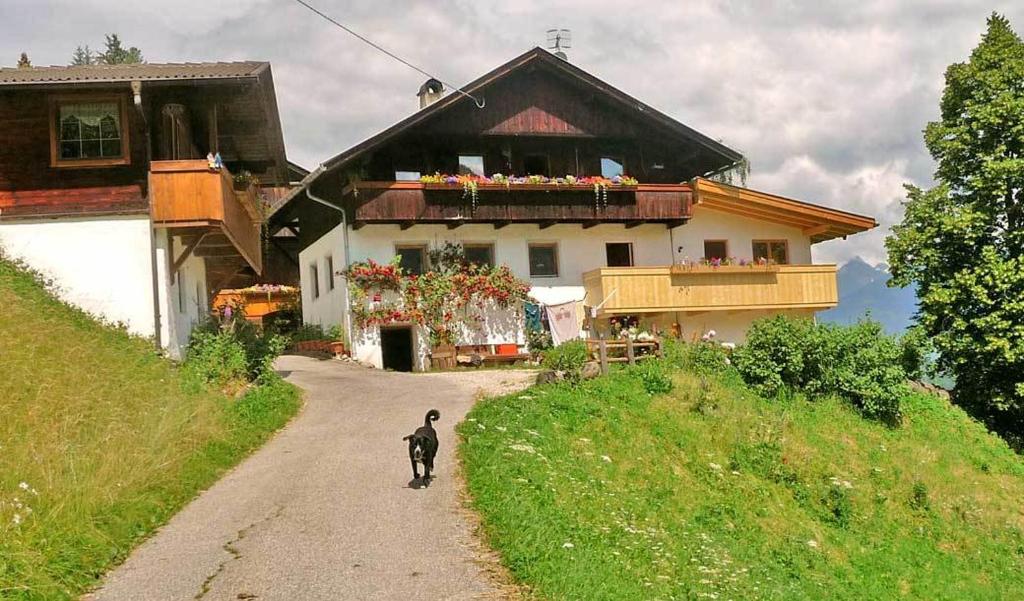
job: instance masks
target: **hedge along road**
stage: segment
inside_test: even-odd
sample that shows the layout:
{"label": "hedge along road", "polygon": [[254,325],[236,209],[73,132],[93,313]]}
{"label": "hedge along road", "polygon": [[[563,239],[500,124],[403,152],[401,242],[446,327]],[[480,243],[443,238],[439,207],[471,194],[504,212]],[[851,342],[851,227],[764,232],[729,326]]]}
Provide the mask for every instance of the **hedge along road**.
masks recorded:
{"label": "hedge along road", "polygon": [[[481,392],[495,394],[527,386],[535,374],[523,371],[497,371],[408,374],[386,372],[305,357],[284,356],[275,365],[288,380],[306,390],[306,405],[298,417],[271,441],[191,503],[109,575],[101,588],[85,598],[98,601],[126,600],[257,599],[469,599],[502,597],[499,587],[489,579],[475,549],[470,524],[461,508],[455,474],[455,428]],[[409,487],[412,475],[403,437],[422,424],[426,410],[439,408],[442,419],[434,424],[441,440],[435,479],[426,489]]]}

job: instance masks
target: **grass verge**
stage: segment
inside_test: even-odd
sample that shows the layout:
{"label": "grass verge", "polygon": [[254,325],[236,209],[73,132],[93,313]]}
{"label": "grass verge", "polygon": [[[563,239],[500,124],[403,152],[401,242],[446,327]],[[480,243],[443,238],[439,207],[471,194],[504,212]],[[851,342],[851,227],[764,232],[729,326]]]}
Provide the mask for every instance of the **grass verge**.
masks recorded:
{"label": "grass verge", "polygon": [[931,396],[908,396],[902,426],[894,429],[866,419],[841,401],[767,400],[751,393],[734,373],[705,379],[689,372],[675,372],[672,392],[651,396],[639,375],[622,371],[578,386],[548,385],[479,403],[460,427],[460,451],[474,507],[480,512],[487,537],[515,578],[544,599],[999,599],[1019,595],[1024,564],[1024,462],[1006,444],[954,406]]}
{"label": "grass verge", "polygon": [[0,525],[0,599],[71,599],[97,583],[106,570],[123,560],[130,550],[221,474],[260,445],[291,418],[301,404],[298,390],[275,376],[235,400],[186,379],[173,364],[155,355],[150,343],[93,321],[89,316],[54,299],[31,274],[0,258]]}

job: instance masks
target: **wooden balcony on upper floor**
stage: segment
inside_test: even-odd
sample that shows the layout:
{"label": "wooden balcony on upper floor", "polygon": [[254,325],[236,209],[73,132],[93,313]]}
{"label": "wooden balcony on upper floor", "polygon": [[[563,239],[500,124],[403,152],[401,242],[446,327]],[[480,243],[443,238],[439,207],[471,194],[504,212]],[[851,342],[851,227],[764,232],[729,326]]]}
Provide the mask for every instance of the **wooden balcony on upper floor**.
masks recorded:
{"label": "wooden balcony on upper floor", "polygon": [[257,273],[262,273],[261,218],[257,194],[252,185],[243,190],[236,190],[232,176],[227,169],[210,169],[207,160],[152,161],[149,177],[149,187],[154,227],[169,228],[179,232],[188,232],[194,243],[191,249],[196,255],[223,259],[240,258]]}
{"label": "wooden balcony on upper floor", "polygon": [[598,316],[663,312],[689,312],[798,309],[822,310],[836,306],[838,302],[836,268],[833,264],[810,265],[682,266],[603,268],[587,272],[583,277],[589,304],[600,307]]}
{"label": "wooden balcony on upper floor", "polygon": [[370,224],[399,224],[405,227],[418,224],[446,224],[452,227],[473,223],[490,223],[497,227],[518,223],[530,223],[544,226],[559,223],[577,223],[585,226],[606,223],[622,223],[629,226],[660,222],[672,228],[685,222],[691,215],[692,190],[688,184],[664,184],[614,185],[595,189],[594,185],[540,184],[479,184],[474,191],[457,184],[441,184],[394,181],[363,181],[347,188],[345,200],[356,208],[351,218],[355,228]]}

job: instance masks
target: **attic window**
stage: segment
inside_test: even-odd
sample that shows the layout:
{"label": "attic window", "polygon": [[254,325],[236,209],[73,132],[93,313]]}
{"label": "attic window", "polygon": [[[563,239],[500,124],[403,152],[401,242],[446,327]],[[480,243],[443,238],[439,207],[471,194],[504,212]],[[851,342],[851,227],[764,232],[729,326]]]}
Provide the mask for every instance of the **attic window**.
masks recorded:
{"label": "attic window", "polygon": [[605,178],[611,178],[623,175],[624,171],[624,161],[619,157],[601,157],[601,175]]}
{"label": "attic window", "polygon": [[81,96],[53,99],[50,106],[51,134],[51,166],[57,167],[125,165],[129,163],[128,123],[125,97],[116,96]]}
{"label": "attic window", "polygon": [[403,170],[396,170],[395,175],[395,181],[419,181],[421,177],[421,173],[419,171]]}
{"label": "attic window", "polygon": [[458,175],[471,175],[484,176],[484,159],[482,155],[459,155]]}
{"label": "attic window", "polygon": [[539,175],[550,176],[550,163],[548,155],[544,154],[529,154],[524,156],[524,175]]}

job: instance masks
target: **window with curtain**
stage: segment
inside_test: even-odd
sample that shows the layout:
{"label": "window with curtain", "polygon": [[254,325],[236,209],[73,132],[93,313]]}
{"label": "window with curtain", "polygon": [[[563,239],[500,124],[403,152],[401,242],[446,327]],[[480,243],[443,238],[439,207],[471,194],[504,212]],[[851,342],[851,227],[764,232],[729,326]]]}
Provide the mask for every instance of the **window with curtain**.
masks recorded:
{"label": "window with curtain", "polygon": [[788,249],[788,242],[784,240],[756,240],[752,242],[753,259],[757,261],[764,259],[773,264],[789,264]]}
{"label": "window with curtain", "polygon": [[119,102],[111,100],[101,102],[59,103],[57,113],[57,160],[62,161],[117,159],[125,157],[121,108]]}

